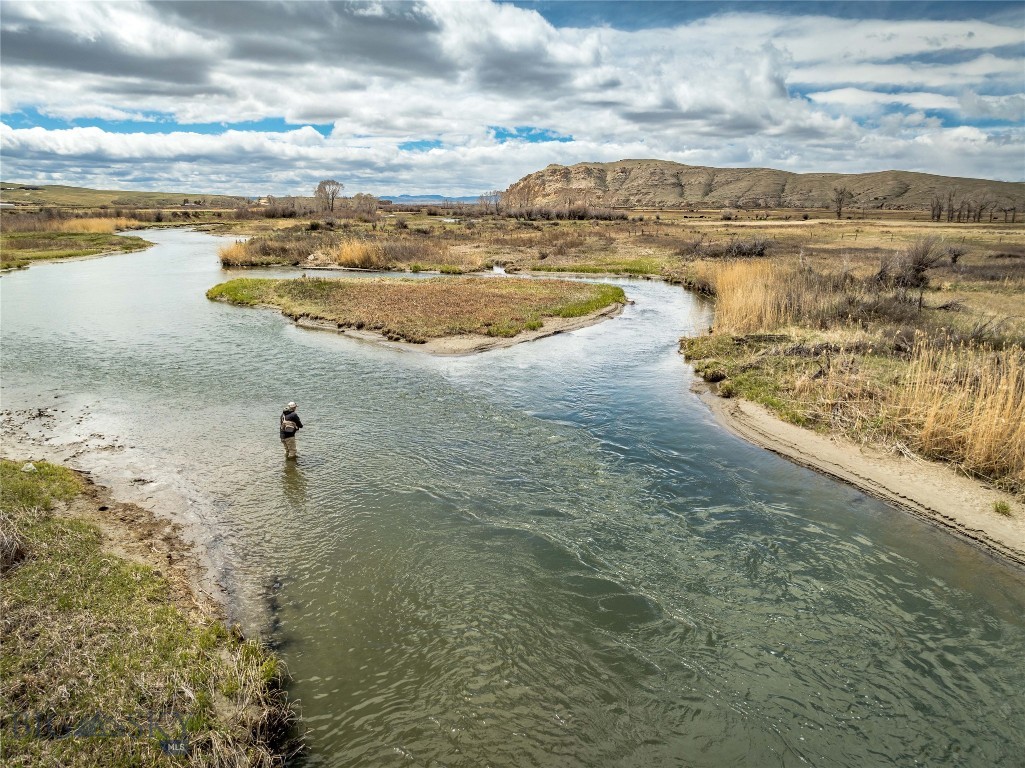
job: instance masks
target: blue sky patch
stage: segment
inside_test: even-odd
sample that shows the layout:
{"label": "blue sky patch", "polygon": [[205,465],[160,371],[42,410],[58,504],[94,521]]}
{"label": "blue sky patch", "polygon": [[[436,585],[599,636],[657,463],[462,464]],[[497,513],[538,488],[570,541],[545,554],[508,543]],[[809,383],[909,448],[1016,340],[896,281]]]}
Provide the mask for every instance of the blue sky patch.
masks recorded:
{"label": "blue sky patch", "polygon": [[57,130],[78,127],[97,127],[110,133],[131,133],[164,134],[175,132],[185,132],[205,134],[220,134],[229,130],[283,133],[296,130],[308,125],[326,137],[331,134],[333,124],[296,124],[286,122],[283,118],[267,118],[256,121],[244,121],[229,123],[178,123],[172,114],[156,112],[146,112],[139,115],[144,119],[134,120],[108,120],[96,118],[78,118],[71,120],[46,115],[33,108],[24,108],[17,111],[3,113],[0,118],[8,126],[21,129],[39,127],[49,130]]}
{"label": "blue sky patch", "polygon": [[964,3],[921,0],[902,0],[895,2],[880,0],[861,0],[842,2],[834,0],[807,0],[772,2],[761,0],[690,0],[686,2],[665,2],[661,0],[635,0],[631,2],[590,2],[586,0],[511,0],[508,4],[537,12],[556,28],[585,28],[597,26],[607,26],[617,30],[632,31],[689,24],[702,19],[727,14],[758,13],[779,16],[823,16],[852,19],[925,20],[963,20],[969,5],[972,17],[1006,22],[1021,19],[1021,3],[1001,1],[970,0]]}
{"label": "blue sky patch", "polygon": [[437,139],[431,140],[424,139],[424,140],[409,141],[398,144],[398,148],[403,151],[420,152],[425,152],[431,149],[440,148],[443,146],[443,142]]}
{"label": "blue sky patch", "polygon": [[516,126],[511,128],[500,126],[489,126],[496,140],[500,143],[517,140],[529,143],[537,143],[558,142],[567,143],[573,141],[573,137],[564,135],[552,130],[530,126]]}

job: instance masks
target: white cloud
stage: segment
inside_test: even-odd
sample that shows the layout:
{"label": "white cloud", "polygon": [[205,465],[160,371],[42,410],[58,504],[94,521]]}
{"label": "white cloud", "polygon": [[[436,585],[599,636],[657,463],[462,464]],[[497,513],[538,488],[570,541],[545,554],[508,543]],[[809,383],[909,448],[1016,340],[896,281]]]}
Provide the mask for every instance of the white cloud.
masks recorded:
{"label": "white cloud", "polygon": [[873,108],[885,105],[906,105],[915,109],[942,110],[956,110],[961,108],[961,102],[955,97],[929,92],[907,92],[885,93],[855,88],[841,88],[828,91],[809,93],[808,98],[817,103],[833,105],[846,108]]}
{"label": "white cloud", "polygon": [[[648,156],[706,165],[754,163],[802,171],[880,170],[892,167],[1013,179],[1025,177],[1025,147],[1021,130],[1025,86],[1021,56],[1007,53],[1022,42],[1020,28],[973,20],[935,21],[856,20],[762,13],[727,13],[672,27],[626,31],[609,28],[555,28],[534,10],[487,2],[420,3],[322,4],[4,3],[3,111],[30,108],[59,118],[137,119],[156,112],[184,123],[236,123],[283,117],[298,129],[283,133],[232,131],[213,136],[183,129],[166,135],[122,134],[96,129],[2,128],[4,176],[29,180],[55,174],[70,182],[89,173],[108,185],[178,174],[176,185],[243,184],[268,192],[300,191],[325,174],[342,177],[351,191],[435,191],[472,193],[507,184],[547,163]],[[563,143],[498,142],[488,126],[534,126],[574,138]],[[444,146],[428,151],[404,151],[400,143],[439,139]],[[982,128],[969,125],[973,118],[1009,121],[1010,125]],[[301,123],[331,124],[328,138]],[[964,154],[957,161],[939,154],[952,146]],[[796,87],[815,87],[805,98]],[[944,121],[925,113],[941,109]]]}

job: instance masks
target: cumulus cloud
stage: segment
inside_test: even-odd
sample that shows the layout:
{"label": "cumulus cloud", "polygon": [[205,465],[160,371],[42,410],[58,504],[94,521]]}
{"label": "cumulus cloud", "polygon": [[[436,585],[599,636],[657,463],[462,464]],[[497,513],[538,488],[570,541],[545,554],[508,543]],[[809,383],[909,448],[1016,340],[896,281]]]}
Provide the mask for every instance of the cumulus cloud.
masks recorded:
{"label": "cumulus cloud", "polygon": [[[535,10],[491,2],[110,2],[55,3],[8,0],[0,23],[4,122],[0,138],[5,178],[113,185],[157,183],[215,191],[258,193],[305,192],[324,175],[346,180],[347,191],[474,193],[506,184],[549,163],[655,157],[705,165],[765,165],[800,171],[859,171],[895,168],[1019,180],[1025,176],[1022,120],[1025,103],[1020,24],[1011,21],[852,19],[770,13],[720,13],[684,23],[626,31],[605,25],[554,26]],[[117,125],[117,121],[154,120],[170,126],[162,135]],[[60,119],[64,124],[29,125],[12,119],[21,111]],[[271,120],[276,128],[236,130],[233,125]],[[199,130],[197,124],[226,124],[223,131]],[[307,125],[331,126],[327,136]]]}

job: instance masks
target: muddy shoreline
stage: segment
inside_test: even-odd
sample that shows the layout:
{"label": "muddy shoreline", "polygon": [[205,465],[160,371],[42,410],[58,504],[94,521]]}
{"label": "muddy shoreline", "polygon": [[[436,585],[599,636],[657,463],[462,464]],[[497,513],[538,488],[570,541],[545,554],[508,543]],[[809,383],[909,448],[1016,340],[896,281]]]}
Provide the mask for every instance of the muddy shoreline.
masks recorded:
{"label": "muddy shoreline", "polygon": [[[86,491],[77,504],[76,513],[100,527],[118,548],[144,555],[140,562],[177,573],[186,577],[196,605],[205,613],[235,624],[243,623],[238,608],[239,596],[231,581],[230,557],[224,552],[213,552],[211,544],[217,532],[210,529],[211,521],[197,518],[193,499],[181,497],[177,489],[151,477],[128,456],[134,449],[119,438],[95,433],[84,436],[70,433],[88,417],[88,409],[69,415],[60,406],[0,411],[0,441],[3,455],[26,461],[46,461],[68,467],[86,481]],[[82,500],[88,499],[93,508],[82,507]],[[260,631],[259,621],[247,630]],[[160,555],[151,562],[150,553]]]}
{"label": "muddy shoreline", "polygon": [[392,348],[413,350],[440,356],[453,356],[468,355],[512,346],[591,326],[619,315],[623,311],[625,304],[617,303],[583,316],[571,318],[551,317],[544,318],[542,328],[534,330],[525,330],[511,337],[496,337],[479,334],[467,334],[441,337],[422,344],[390,340],[381,333],[351,328],[338,328],[337,324],[302,316],[292,321],[301,328],[331,332],[351,338]]}
{"label": "muddy shoreline", "polygon": [[[860,445],[841,437],[822,435],[780,420],[760,405],[737,398],[721,398],[699,380],[691,388],[709,408],[719,424],[732,433],[795,463],[841,481],[957,536],[1003,561],[1025,569],[1025,520],[1022,515],[1022,503],[1013,496],[959,473],[950,466],[921,458],[903,456]],[[1014,517],[999,516],[994,510],[994,503],[1006,502],[1013,511]]]}
{"label": "muddy shoreline", "polygon": [[[420,344],[399,340],[388,339],[384,334],[373,331],[339,326],[335,323],[306,316],[291,318],[283,313],[280,308],[270,304],[259,304],[250,308],[276,310],[300,328],[334,333],[356,340],[394,349],[418,351],[439,356],[453,356],[468,355],[512,346],[591,326],[615,317],[622,313],[625,307],[624,303],[616,303],[585,315],[571,318],[545,317],[541,329],[522,331],[511,337],[488,336],[481,334],[465,334],[441,337]],[[231,303],[220,299],[213,299],[225,303]]]}

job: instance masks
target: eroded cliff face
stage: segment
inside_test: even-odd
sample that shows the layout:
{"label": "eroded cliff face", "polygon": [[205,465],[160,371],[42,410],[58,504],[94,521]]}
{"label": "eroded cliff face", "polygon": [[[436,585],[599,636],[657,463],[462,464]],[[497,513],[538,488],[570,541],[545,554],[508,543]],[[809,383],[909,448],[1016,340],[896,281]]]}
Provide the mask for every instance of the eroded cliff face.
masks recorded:
{"label": "eroded cliff face", "polygon": [[734,207],[828,207],[835,187],[847,187],[855,196],[851,208],[928,209],[933,197],[946,198],[951,191],[959,198],[970,197],[976,203],[992,201],[1000,206],[1017,204],[1019,212],[1025,208],[1025,183],[947,177],[903,171],[890,171],[861,174],[800,174],[764,168],[717,168],[686,165],[660,160],[625,160],[612,163],[582,163],[570,166],[553,165],[529,175],[513,184],[506,193],[506,204],[510,206],[567,206],[581,205],[642,208],[654,207],[677,208],[699,205]]}

